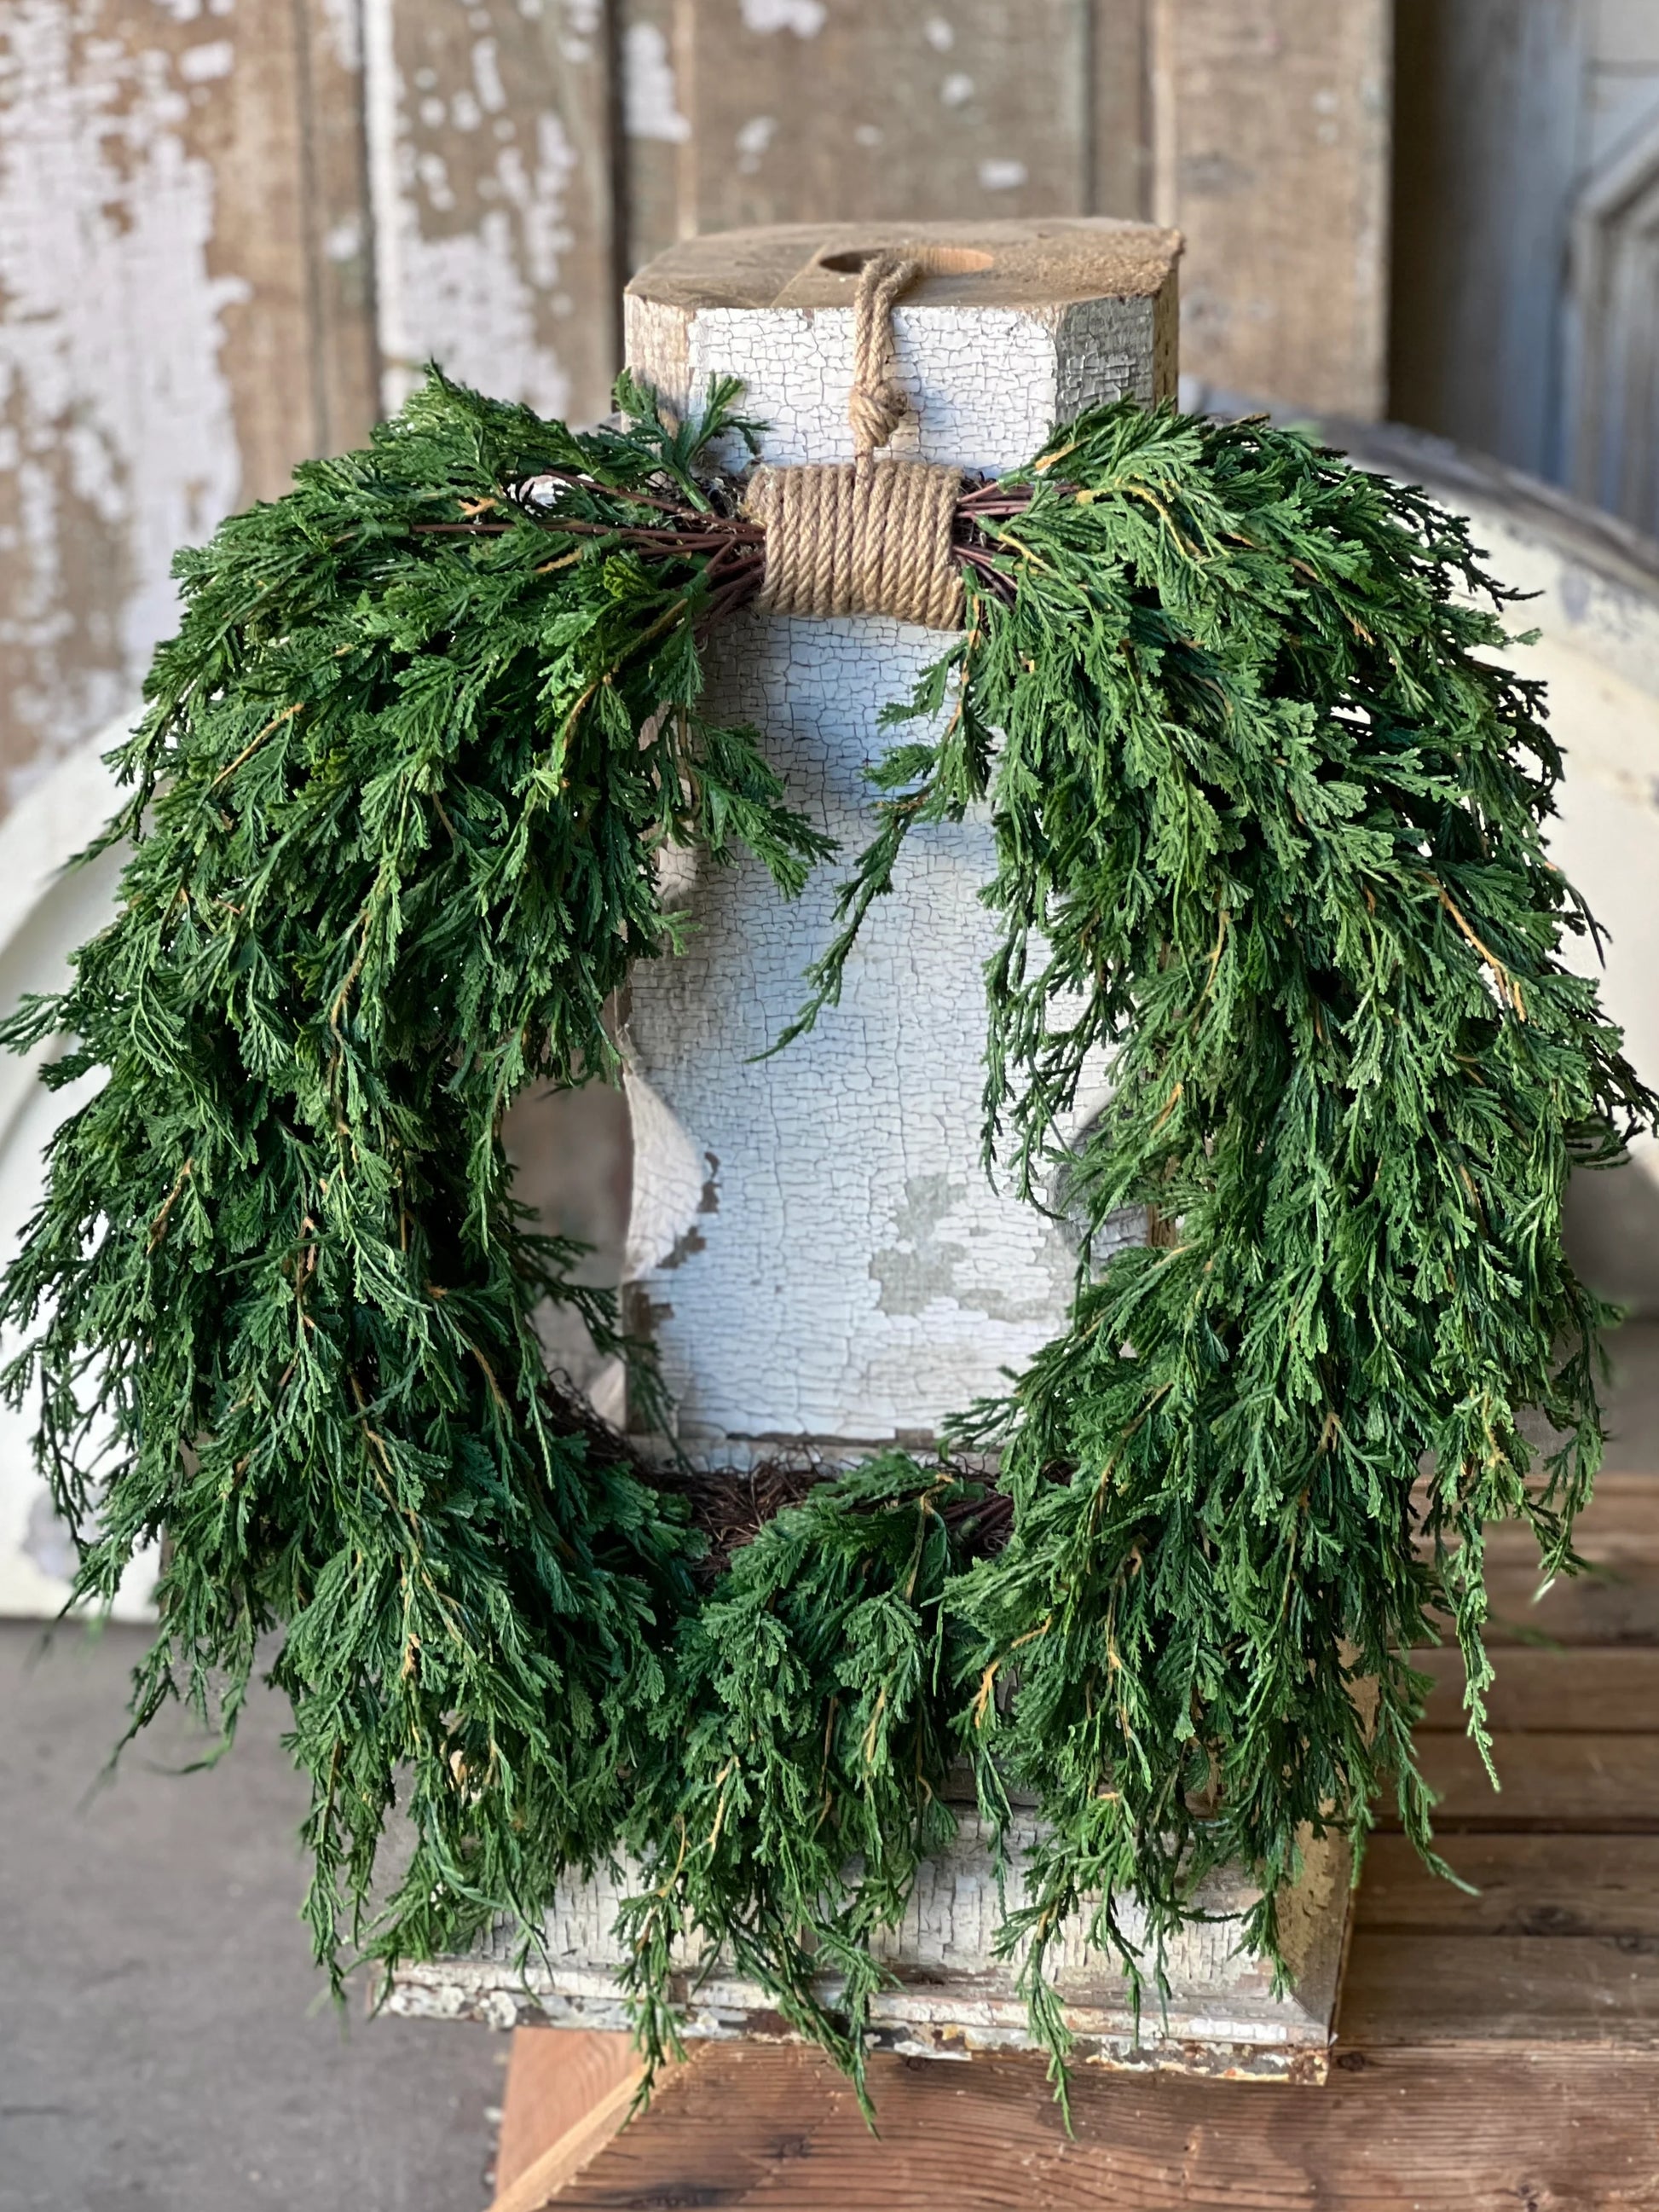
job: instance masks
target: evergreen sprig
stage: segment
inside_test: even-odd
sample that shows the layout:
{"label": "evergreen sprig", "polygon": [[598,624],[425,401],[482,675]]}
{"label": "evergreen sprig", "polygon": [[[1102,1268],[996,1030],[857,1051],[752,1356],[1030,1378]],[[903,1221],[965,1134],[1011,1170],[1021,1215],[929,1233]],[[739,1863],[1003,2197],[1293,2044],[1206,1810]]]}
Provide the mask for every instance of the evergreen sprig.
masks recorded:
{"label": "evergreen sprig", "polygon": [[682,1626],[659,1723],[663,1749],[629,1823],[645,1879],[620,1920],[634,1955],[627,1982],[637,2002],[645,2051],[653,2064],[678,2046],[672,2009],[662,2001],[675,1971],[677,1946],[693,1937],[706,1965],[722,1956],[770,1989],[785,2019],[830,2051],[861,2086],[870,2000],[888,1980],[872,1945],[902,1917],[920,1863],[955,1833],[946,1784],[954,1748],[945,1600],[974,1526],[978,1489],[950,1470],[889,1453],[854,1468],[776,1515],[739,1551],[704,1605]]}
{"label": "evergreen sprig", "polygon": [[[694,1538],[679,1508],[550,1385],[531,1317],[544,1296],[574,1302],[607,1345],[617,1334],[609,1302],[568,1279],[572,1249],[531,1233],[512,1197],[499,1125],[520,1090],[599,1077],[615,1063],[603,1011],[634,963],[672,948],[651,864],[664,841],[696,841],[720,860],[746,845],[790,893],[825,842],[784,805],[755,732],[702,718],[694,631],[708,605],[707,559],[647,556],[614,533],[658,520],[651,483],[688,489],[699,441],[732,428],[731,389],[717,390],[697,434],[656,424],[586,438],[434,379],[362,453],[302,466],[287,497],[236,517],[178,565],[187,612],[149,678],[147,716],[118,763],[134,793],[104,839],[133,838],[115,921],[79,953],[67,993],[27,1005],[8,1026],[15,1046],[65,1031],[76,1041],[46,1079],[109,1079],[52,1139],[46,1200],[4,1283],[5,1316],[40,1332],[8,1382],[40,1393],[42,1464],[84,1540],[76,1595],[107,1601],[136,1546],[166,1534],[159,1636],[135,1686],[135,1729],[177,1693],[234,1723],[263,1634],[284,1630],[272,1677],[294,1701],[293,1753],[311,1779],[312,1922],[320,1956],[337,1959],[343,1931],[386,1960],[462,1943],[503,1908],[534,1916],[565,1868],[592,1863],[617,1833],[664,1680],[665,1638],[690,1599]],[[415,1846],[371,1933],[362,1920],[377,1848],[395,1801]],[[583,480],[559,510],[611,534],[550,533],[538,487],[556,470]],[[484,538],[445,534],[484,513],[509,525]]]}
{"label": "evergreen sprig", "polygon": [[[672,2047],[676,1975],[724,1952],[856,2074],[882,1968],[872,1948],[951,1828],[945,1778],[965,1751],[991,1820],[1035,1792],[1045,1831],[1005,1923],[1040,2037],[1062,2062],[1066,2030],[1045,1959],[1075,1912],[1139,1983],[1214,1867],[1239,1863],[1263,1884],[1248,1941],[1276,1958],[1275,1901],[1310,1831],[1364,1838],[1385,1780],[1425,1853],[1431,1804],[1410,1741],[1425,1686],[1407,1657],[1450,1615],[1484,1750],[1483,1527],[1520,1516],[1559,1571],[1599,1457],[1595,1301],[1573,1278],[1559,1237],[1568,1170],[1611,1162],[1658,1111],[1562,945],[1593,925],[1542,846],[1561,766],[1536,687],[1495,662],[1502,602],[1460,522],[1291,432],[1113,405],[1066,428],[1032,465],[963,507],[969,623],[895,717],[921,725],[873,771],[881,816],[793,1033],[833,1005],[860,921],[928,825],[989,810],[1000,945],[988,969],[986,1164],[1037,1204],[1060,1183],[1084,1237],[1072,1323],[1006,1394],[963,1412],[946,1446],[998,1467],[995,1492],[898,1453],[846,1473],[768,1523],[704,1593],[684,1486],[646,1466],[546,1376],[531,1316],[544,1297],[570,1300],[650,1394],[649,1364],[513,1200],[499,1126],[515,1094],[611,1072],[604,1006],[635,962],[675,950],[653,863],[665,843],[757,857],[787,896],[830,847],[785,801],[759,735],[702,714],[701,639],[753,586],[759,556],[708,447],[743,424],[726,386],[689,422],[626,391],[631,427],[581,436],[433,377],[365,453],[318,464],[179,563],[186,609],[120,764],[133,793],[102,842],[132,839],[117,917],[78,957],[69,989],[15,1014],[7,1041],[73,1040],[46,1079],[108,1079],[53,1136],[46,1198],[4,1281],[0,1319],[34,1333],[7,1387],[39,1398],[40,1462],[82,1545],[76,1598],[108,1599],[136,1546],[165,1534],[159,1638],[135,1681],[134,1729],[176,1694],[233,1723],[267,1631],[313,1794],[311,1919],[320,1957],[416,1958],[460,1947],[504,1912],[532,1934],[559,1882],[623,1852],[641,1871],[623,1919],[647,2051]],[[1138,1206],[1162,1224],[1150,1245],[1091,1261],[1108,1217]],[[393,1806],[408,1816],[413,1856],[377,1897],[375,1858]],[[1071,1134],[1085,1073],[1109,1067],[1112,1104]],[[1530,1409],[1558,1435],[1539,1470],[1522,1425]]]}

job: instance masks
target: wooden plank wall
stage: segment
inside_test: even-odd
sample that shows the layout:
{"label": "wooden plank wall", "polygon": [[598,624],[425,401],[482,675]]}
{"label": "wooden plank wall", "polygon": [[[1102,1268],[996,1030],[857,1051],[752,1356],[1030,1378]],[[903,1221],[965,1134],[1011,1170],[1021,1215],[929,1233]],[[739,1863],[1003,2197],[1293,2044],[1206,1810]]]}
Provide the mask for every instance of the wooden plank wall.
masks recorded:
{"label": "wooden plank wall", "polygon": [[1204,380],[1366,415],[1381,406],[1380,215],[1386,182],[1387,0],[10,0],[0,15],[0,809],[60,753],[129,705],[153,645],[173,624],[170,555],[237,506],[280,491],[295,459],[359,441],[430,355],[493,391],[584,419],[603,411],[617,353],[617,294],[627,272],[678,234],[823,216],[1152,214],[1188,230],[1187,367]]}
{"label": "wooden plank wall", "polygon": [[1385,412],[1392,11],[1350,0],[1311,9],[1300,0],[1153,0],[1150,44],[1154,116],[1153,214],[1188,234],[1183,275],[1182,363],[1188,372],[1224,391],[1370,419]]}
{"label": "wooden plank wall", "polygon": [[1480,448],[1622,516],[1650,535],[1659,530],[1659,5],[1650,0],[1398,0],[1399,71],[1393,217],[1391,410],[1401,419]]}
{"label": "wooden plank wall", "polygon": [[354,140],[356,65],[347,16],[324,0],[232,12],[223,0],[12,0],[0,50],[0,767],[7,788],[124,707],[151,643],[171,625],[168,562],[177,544],[202,537],[228,507],[280,490],[297,454],[356,434],[370,418],[374,374],[364,278],[368,244]]}

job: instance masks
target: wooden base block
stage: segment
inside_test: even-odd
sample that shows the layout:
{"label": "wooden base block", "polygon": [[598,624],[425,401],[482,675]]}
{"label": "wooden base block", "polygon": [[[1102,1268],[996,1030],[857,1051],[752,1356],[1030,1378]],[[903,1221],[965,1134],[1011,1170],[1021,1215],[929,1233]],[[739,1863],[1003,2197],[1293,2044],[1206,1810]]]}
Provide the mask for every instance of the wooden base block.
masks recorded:
{"label": "wooden base block", "polygon": [[[1217,1876],[1196,1901],[1212,1917],[1180,1931],[1165,1951],[1168,2004],[1150,2001],[1138,2021],[1124,1978],[1073,1929],[1052,1961],[1079,2064],[1316,2083],[1325,2078],[1351,1907],[1348,1852],[1339,1842],[1309,1842],[1302,1881],[1280,1901],[1281,1941],[1296,1977],[1291,1990],[1276,1995],[1267,1969],[1241,1949],[1242,1922],[1257,1892],[1237,1876]],[[872,2003],[872,2046],[905,2057],[954,2060],[1031,2048],[1025,2002],[1016,1990],[1016,1966],[994,1954],[1001,1905],[989,1845],[972,1819],[964,1819],[956,1846],[924,1868],[904,1920],[883,1947],[894,1981]],[[617,2031],[629,2021],[617,1978],[623,1958],[612,1930],[623,1887],[604,1878],[571,1893],[546,1923],[546,1955],[520,1967],[507,1940],[465,1957],[400,1967],[388,2005],[407,2015],[484,2020],[494,2025]],[[683,2033],[692,2041],[793,2040],[763,1988],[719,1966],[705,1975],[690,1956],[676,1996],[683,2007]],[[1009,1895],[1020,1894],[1017,1851],[1006,1878]],[[837,1986],[826,1979],[820,1994],[833,2005]]]}

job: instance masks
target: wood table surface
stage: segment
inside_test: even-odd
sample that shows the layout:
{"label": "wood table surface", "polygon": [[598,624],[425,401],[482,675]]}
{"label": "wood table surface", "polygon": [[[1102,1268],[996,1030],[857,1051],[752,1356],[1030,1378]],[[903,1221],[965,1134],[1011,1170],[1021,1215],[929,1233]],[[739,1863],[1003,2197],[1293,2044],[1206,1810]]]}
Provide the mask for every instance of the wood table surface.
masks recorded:
{"label": "wood table surface", "polygon": [[870,2068],[880,2136],[867,2132],[844,2081],[816,2051],[753,2044],[704,2045],[659,2086],[648,2113],[623,2128],[635,2071],[625,2039],[520,2030],[509,2075],[495,2212],[640,2212],[665,2207],[752,2207],[763,2212],[1185,2212],[1185,2208],[1327,2212],[1659,2212],[1659,1476],[1609,1474],[1601,1478],[1580,1543],[1595,1571],[1535,1598],[1536,1569],[1524,1531],[1495,1531],[1488,1555],[1499,1677],[1491,1704],[1502,1792],[1494,1793],[1462,1727],[1457,1655],[1440,1650],[1423,1660],[1439,1680],[1420,1740],[1443,1852],[1476,1894],[1431,1878],[1385,1821],[1367,1856],[1330,2080],[1321,2088],[1079,2069],[1069,2137],[1035,2060],[983,2058],[960,2063],[878,2057]]}

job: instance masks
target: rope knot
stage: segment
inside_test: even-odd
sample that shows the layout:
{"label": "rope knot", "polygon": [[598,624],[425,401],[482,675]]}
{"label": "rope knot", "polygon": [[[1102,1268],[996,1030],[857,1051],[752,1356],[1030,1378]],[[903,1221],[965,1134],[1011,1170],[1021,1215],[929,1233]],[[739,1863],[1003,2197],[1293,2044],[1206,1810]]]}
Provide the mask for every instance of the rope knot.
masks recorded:
{"label": "rope knot", "polygon": [[930,629],[960,629],[964,599],[952,548],[953,520],[962,489],[961,471],[951,465],[875,459],[875,449],[888,443],[907,410],[907,395],[893,373],[891,313],[896,301],[927,265],[921,256],[885,250],[871,255],[860,270],[854,313],[853,377],[848,405],[856,458],[852,464],[761,466],[752,473],[744,512],[766,527],[765,571],[757,604],[764,611],[823,617],[881,612]]}
{"label": "rope knot", "polygon": [[891,315],[898,299],[924,270],[922,258],[892,250],[873,253],[860,270],[854,310],[854,375],[848,406],[856,454],[862,456],[888,443],[907,410],[907,396],[893,374]]}

